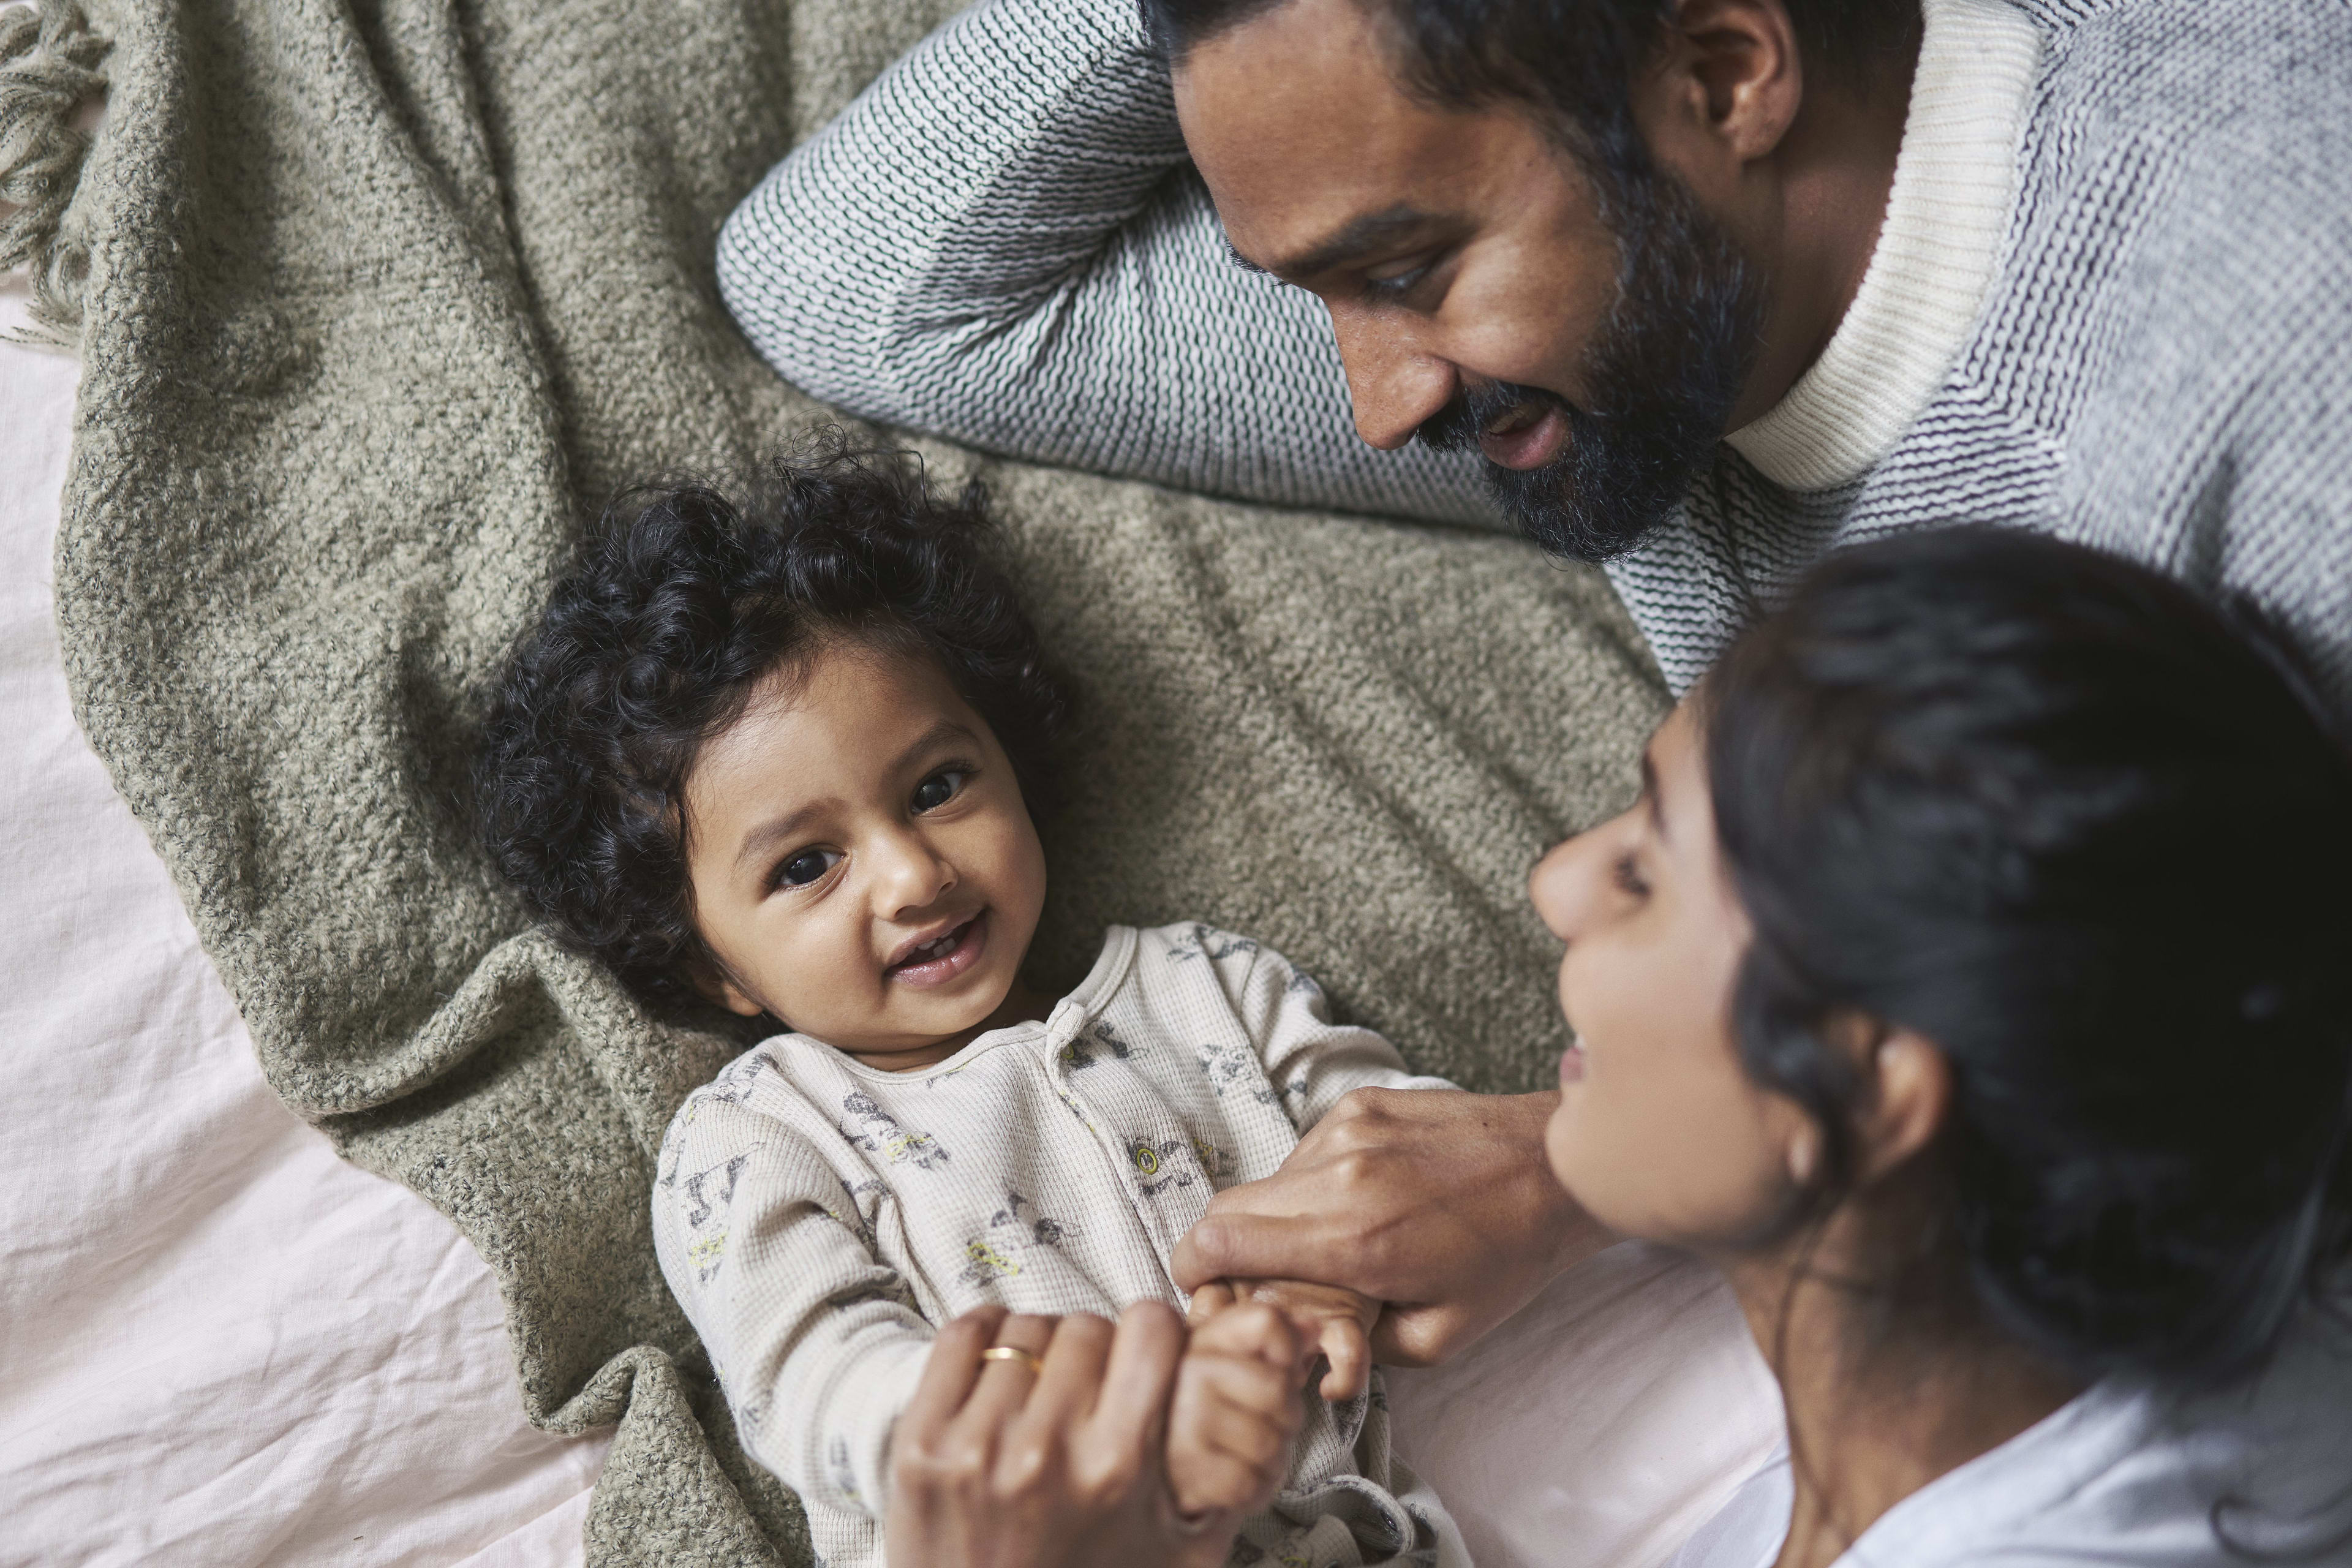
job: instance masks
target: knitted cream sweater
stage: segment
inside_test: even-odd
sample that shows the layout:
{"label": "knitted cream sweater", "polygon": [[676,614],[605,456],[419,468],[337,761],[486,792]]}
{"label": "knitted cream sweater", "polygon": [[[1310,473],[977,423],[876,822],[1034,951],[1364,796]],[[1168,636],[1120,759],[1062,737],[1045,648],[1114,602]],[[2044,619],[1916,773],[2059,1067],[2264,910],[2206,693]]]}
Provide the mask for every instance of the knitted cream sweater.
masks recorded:
{"label": "knitted cream sweater", "polygon": [[[2336,470],[2352,444],[2352,7],[2329,0],[1927,0],[1921,59],[1883,235],[1853,306],[1819,361],[1777,408],[1729,438],[1664,534],[1610,570],[1674,683],[1693,680],[1736,627],[1826,549],[1902,528],[1963,521],[2024,526],[2111,548],[2268,605],[2300,637],[2338,699],[2352,699],[2352,497]],[[751,339],[791,381],[852,411],[1014,454],[1250,498],[1464,521],[1492,521],[1472,460],[1414,449],[1381,455],[1354,439],[1336,349],[1318,302],[1232,265],[1205,191],[1186,163],[1166,79],[1127,0],[990,0],[940,29],[770,175],[734,215],[720,242],[721,289]]]}

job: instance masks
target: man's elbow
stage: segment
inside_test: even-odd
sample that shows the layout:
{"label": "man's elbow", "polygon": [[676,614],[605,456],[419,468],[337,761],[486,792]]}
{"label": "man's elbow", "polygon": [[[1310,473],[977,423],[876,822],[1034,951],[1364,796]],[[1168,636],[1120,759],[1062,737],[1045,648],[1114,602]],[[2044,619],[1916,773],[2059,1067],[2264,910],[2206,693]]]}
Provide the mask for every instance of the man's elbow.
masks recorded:
{"label": "man's elbow", "polygon": [[863,417],[889,417],[880,402],[874,355],[862,351],[857,323],[823,307],[822,300],[849,299],[814,248],[794,238],[795,230],[772,205],[754,212],[758,193],[732,213],[721,228],[716,250],[716,277],[720,300],[749,343],[784,381],[819,401]]}
{"label": "man's elbow", "polygon": [[776,241],[772,216],[753,212],[765,192],[757,192],[738,206],[722,226],[717,244],[715,268],[719,299],[740,330],[761,356],[795,384],[803,384],[799,370],[813,339],[800,312],[792,308],[793,296],[807,293],[799,278],[808,259]]}

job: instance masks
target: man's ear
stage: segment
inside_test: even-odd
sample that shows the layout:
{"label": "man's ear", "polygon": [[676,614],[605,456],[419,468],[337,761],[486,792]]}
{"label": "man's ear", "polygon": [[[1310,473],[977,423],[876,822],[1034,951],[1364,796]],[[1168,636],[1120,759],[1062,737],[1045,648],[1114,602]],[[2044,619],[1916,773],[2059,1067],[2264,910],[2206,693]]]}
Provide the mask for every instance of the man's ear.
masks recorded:
{"label": "man's ear", "polygon": [[1777,149],[1798,117],[1804,91],[1801,60],[1794,28],[1782,0],[1681,0],[1662,48],[1634,86],[1634,112],[1645,141],[1660,162],[1702,191]]}
{"label": "man's ear", "polygon": [[706,1000],[741,1016],[758,1017],[769,1010],[741,988],[720,964],[707,959],[693,959],[686,962],[685,970],[688,979],[697,993]]}
{"label": "man's ear", "polygon": [[1914,1030],[1878,1027],[1857,1065],[1866,1086],[1856,1120],[1856,1178],[1865,1184],[1916,1158],[1939,1136],[1950,1119],[1954,1085],[1949,1059],[1939,1047]]}

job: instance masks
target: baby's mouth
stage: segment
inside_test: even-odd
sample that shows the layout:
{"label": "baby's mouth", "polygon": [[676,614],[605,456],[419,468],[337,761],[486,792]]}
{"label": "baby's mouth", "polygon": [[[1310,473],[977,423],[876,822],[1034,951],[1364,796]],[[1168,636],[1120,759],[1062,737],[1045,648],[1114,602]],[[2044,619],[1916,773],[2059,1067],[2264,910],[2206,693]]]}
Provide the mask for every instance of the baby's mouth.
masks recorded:
{"label": "baby's mouth", "polygon": [[969,969],[982,955],[986,946],[986,912],[985,909],[942,933],[907,949],[884,970],[886,979],[920,988],[940,984]]}

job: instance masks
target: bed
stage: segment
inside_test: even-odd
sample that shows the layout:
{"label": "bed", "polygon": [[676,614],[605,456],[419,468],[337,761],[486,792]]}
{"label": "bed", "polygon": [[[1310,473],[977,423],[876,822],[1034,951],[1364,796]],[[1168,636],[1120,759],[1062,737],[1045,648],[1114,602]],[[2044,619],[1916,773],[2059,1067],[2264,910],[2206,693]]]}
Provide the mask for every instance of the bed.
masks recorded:
{"label": "bed", "polygon": [[[0,591],[0,799],[6,801],[0,897],[9,956],[0,1023],[16,1049],[12,1090],[0,1104],[0,1258],[7,1350],[0,1359],[0,1495],[9,1500],[0,1563],[439,1563],[526,1568],[581,1562],[581,1528],[605,1440],[550,1437],[524,1422],[494,1278],[454,1226],[413,1192],[343,1163],[267,1089],[245,1031],[151,847],[73,724],[51,623],[47,565],[64,472],[77,364],[65,352],[0,342],[0,550],[11,565]],[[1656,1563],[1769,1449],[1773,1390],[1722,1289],[1691,1264],[1628,1245],[1580,1268],[1472,1354],[1442,1370],[1391,1373],[1401,1444],[1452,1500],[1482,1562],[1495,1568]],[[22,286],[0,291],[0,324],[23,327]]]}
{"label": "bed", "polygon": [[[528,1565],[577,1563],[609,1436],[553,1436],[529,1424],[499,1279],[452,1221],[412,1189],[346,1163],[268,1087],[249,1034],[157,853],[83,735],[68,703],[53,601],[53,558],[80,368],[71,353],[9,341],[0,348],[0,927],[9,938],[0,1023],[15,1049],[0,1141],[0,1563],[404,1563]],[[1400,1447],[1448,1499],[1486,1568],[1644,1568],[1661,1562],[1771,1449],[1779,1415],[1774,1389],[1723,1286],[1692,1261],[1628,1244],[1572,1272],[1488,1341],[1444,1368],[1393,1374]],[[21,279],[0,280],[0,331],[25,327],[28,295]]]}

